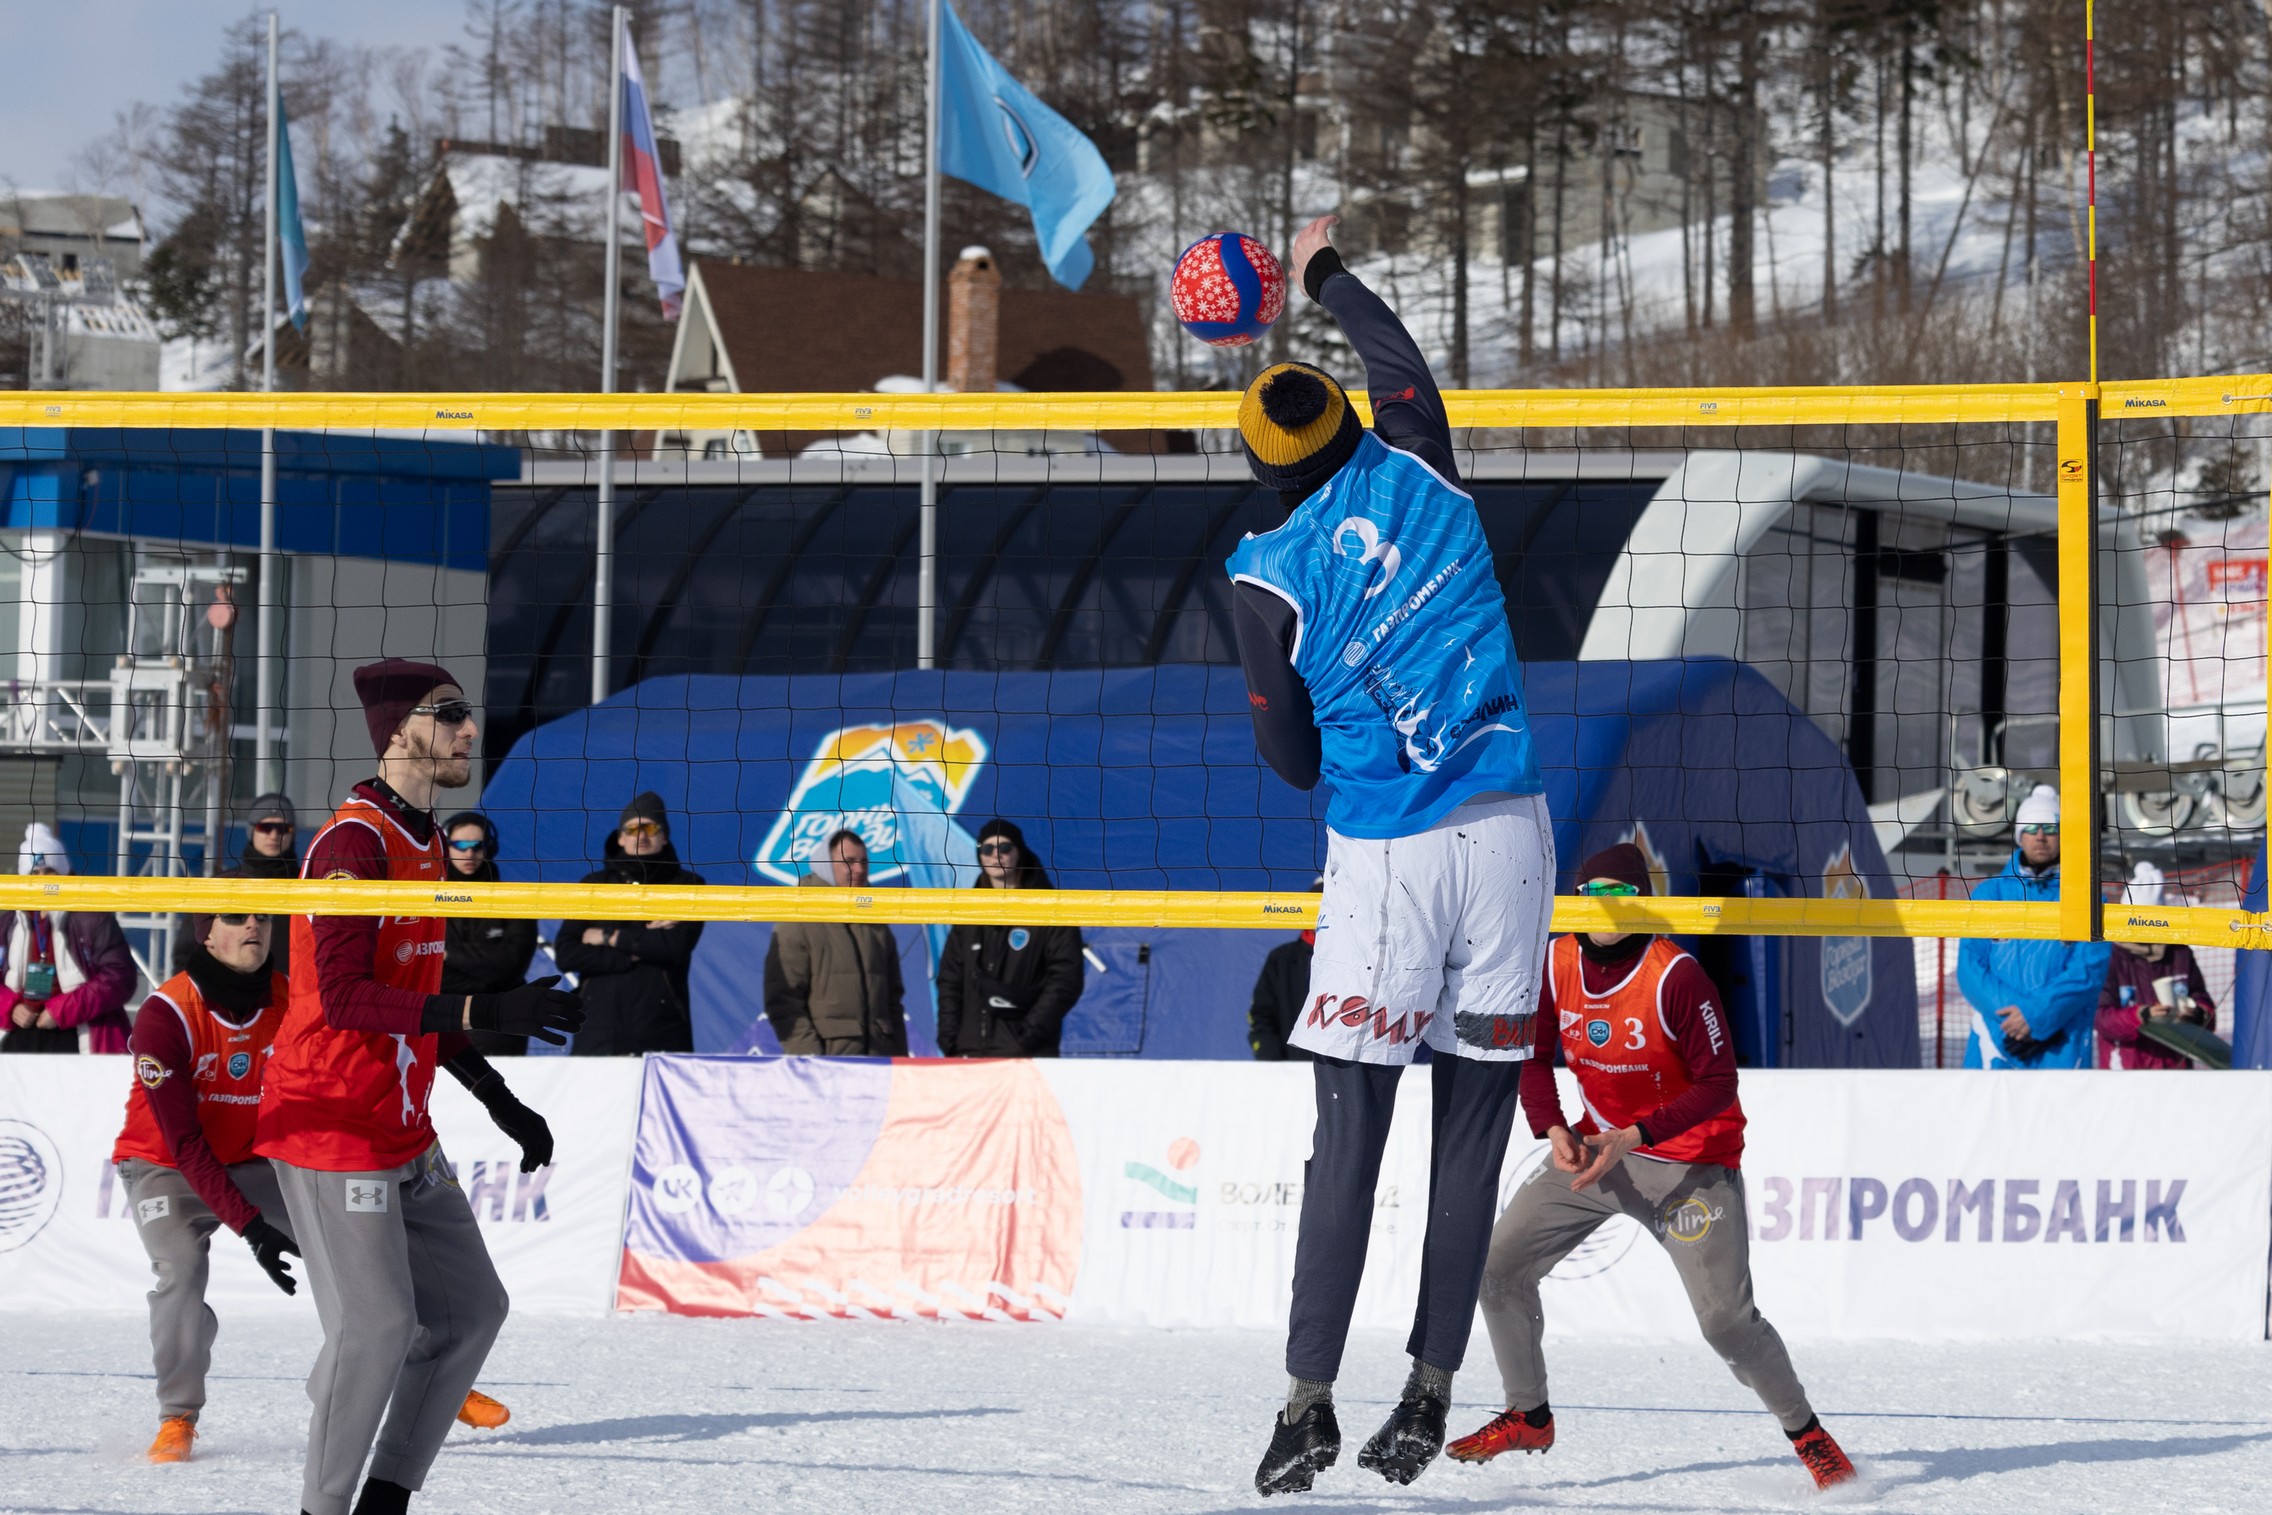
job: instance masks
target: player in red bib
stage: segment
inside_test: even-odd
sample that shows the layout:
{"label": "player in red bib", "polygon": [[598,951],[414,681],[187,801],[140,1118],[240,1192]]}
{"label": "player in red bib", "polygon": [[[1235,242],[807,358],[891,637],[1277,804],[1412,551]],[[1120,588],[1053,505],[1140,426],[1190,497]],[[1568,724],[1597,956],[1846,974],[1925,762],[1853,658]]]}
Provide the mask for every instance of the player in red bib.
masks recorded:
{"label": "player in red bib", "polygon": [[156,988],[136,1015],[129,1044],[136,1076],[113,1155],[157,1283],[148,1296],[161,1425],[147,1455],[154,1462],[188,1461],[202,1407],[218,1320],[205,1302],[211,1237],[223,1224],[244,1237],[261,1265],[288,1295],[297,1287],[282,1254],[294,1250],[283,1198],[271,1167],[253,1155],[254,1126],[265,1067],[285,1010],[288,982],[270,967],[271,923],[265,915],[227,914],[190,917],[191,950],[183,971]]}
{"label": "player in red bib", "polygon": [[[1552,1159],[1522,1185],[1494,1228],[1479,1301],[1503,1378],[1506,1410],[1447,1450],[1456,1459],[1478,1463],[1512,1450],[1545,1452],[1555,1440],[1542,1351],[1541,1279],[1604,1222],[1623,1214],[1650,1231],[1671,1256],[1708,1342],[1776,1417],[1818,1486],[1826,1488],[1853,1478],[1853,1466],[1813,1412],[1779,1335],[1754,1305],[1740,1164],[1745,1120],[1737,1095],[1736,1056],[1718,992],[1693,957],[1663,936],[1597,932],[1562,936],[1551,945],[1537,1023],[1538,1053],[1525,1066],[1521,1099],[1535,1135],[1552,1143]],[[1596,895],[1649,895],[1647,860],[1628,842],[1597,853],[1579,869],[1580,892]],[[1564,1062],[1576,1075],[1585,1111],[1574,1127],[1563,1117],[1548,1051],[1557,1035]]]}
{"label": "player in red bib", "polygon": [[[192,915],[184,970],[155,990],[135,1018],[130,1046],[136,1076],[113,1156],[158,1285],[148,1294],[161,1424],[147,1455],[152,1462],[183,1462],[191,1457],[218,1321],[205,1302],[211,1237],[223,1224],[245,1237],[260,1265],[287,1295],[297,1290],[284,1253],[298,1253],[274,1169],[252,1153],[255,1123],[267,1063],[288,1002],[287,976],[273,969],[274,918],[259,914]],[[487,1395],[470,1393],[459,1419],[478,1425],[502,1424],[510,1412]]]}
{"label": "player in red bib", "polygon": [[[546,979],[495,995],[439,995],[445,921],[429,916],[348,917],[294,917],[292,997],[263,1088],[254,1149],[272,1162],[304,1257],[326,1339],[307,1387],[313,1406],[302,1505],[305,1515],[350,1515],[350,1497],[370,1464],[352,1515],[402,1515],[464,1404],[507,1311],[507,1300],[468,1204],[436,1140],[427,1107],[437,1067],[447,1065],[523,1147],[525,1171],[549,1162],[553,1141],[542,1119],[517,1102],[465,1037],[472,1029],[538,1036],[556,1045],[582,1022],[577,999]],[[357,787],[310,844],[302,872],[307,879],[441,881],[444,845],[432,812],[437,791],[466,785],[477,728],[463,691],[443,668],[390,659],[353,674],[381,771]]]}

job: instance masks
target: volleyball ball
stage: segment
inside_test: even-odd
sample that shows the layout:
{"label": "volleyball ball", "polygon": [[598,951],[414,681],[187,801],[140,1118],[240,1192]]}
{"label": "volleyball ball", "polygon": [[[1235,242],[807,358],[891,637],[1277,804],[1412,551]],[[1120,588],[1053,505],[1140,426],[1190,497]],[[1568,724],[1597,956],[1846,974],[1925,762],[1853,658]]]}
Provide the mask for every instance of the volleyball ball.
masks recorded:
{"label": "volleyball ball", "polygon": [[1286,292],[1285,276],[1275,256],[1261,242],[1233,231],[1202,238],[1186,249],[1177,260],[1171,282],[1171,303],[1178,322],[1194,337],[1213,346],[1233,347],[1252,343],[1283,314]]}

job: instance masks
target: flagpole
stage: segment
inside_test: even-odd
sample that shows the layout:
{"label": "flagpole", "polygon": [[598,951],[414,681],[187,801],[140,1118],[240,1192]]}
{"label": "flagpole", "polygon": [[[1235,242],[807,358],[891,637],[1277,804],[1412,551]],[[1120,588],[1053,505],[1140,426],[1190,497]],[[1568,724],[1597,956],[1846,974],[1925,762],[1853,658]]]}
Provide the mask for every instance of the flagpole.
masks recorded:
{"label": "flagpole", "polygon": [[[277,771],[275,734],[278,573],[276,538],[277,461],[275,428],[266,426],[262,433],[256,689],[255,765],[262,793],[281,790],[281,776]],[[275,287],[278,255],[279,143],[278,14],[272,10],[267,21],[267,67],[266,192],[264,197],[263,340],[262,392],[273,392],[276,386],[275,339]],[[218,838],[207,838],[208,872],[212,869]]]}
{"label": "flagpole", "polygon": [[[604,263],[605,275],[601,393],[612,394],[617,388],[624,54],[628,9],[617,4],[612,18]],[[611,428],[600,433],[600,474],[597,497],[591,699],[596,705],[610,693],[609,653],[615,523],[615,434]]]}
{"label": "flagpole", "polygon": [[[925,216],[923,266],[922,384],[926,395],[937,391],[937,314],[940,232],[941,0],[928,0],[927,29]],[[937,430],[921,433],[917,663],[921,670],[936,666]]]}

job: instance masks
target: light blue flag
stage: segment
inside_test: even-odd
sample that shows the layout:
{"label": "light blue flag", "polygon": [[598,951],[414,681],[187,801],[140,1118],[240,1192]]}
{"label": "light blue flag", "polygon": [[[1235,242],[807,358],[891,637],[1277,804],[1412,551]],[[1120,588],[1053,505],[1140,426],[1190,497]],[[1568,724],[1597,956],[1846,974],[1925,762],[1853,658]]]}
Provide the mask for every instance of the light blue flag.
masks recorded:
{"label": "light blue flag", "polygon": [[277,219],[286,309],[295,327],[304,330],[309,323],[304,278],[310,259],[298,201],[287,118],[280,97],[278,101],[278,206]]}
{"label": "light blue flag", "polygon": [[940,170],[1030,208],[1043,259],[1056,280],[1069,288],[1080,288],[1094,265],[1084,234],[1117,192],[1113,176],[1093,142],[1017,82],[966,30],[952,6],[942,3],[940,75],[941,93]]}

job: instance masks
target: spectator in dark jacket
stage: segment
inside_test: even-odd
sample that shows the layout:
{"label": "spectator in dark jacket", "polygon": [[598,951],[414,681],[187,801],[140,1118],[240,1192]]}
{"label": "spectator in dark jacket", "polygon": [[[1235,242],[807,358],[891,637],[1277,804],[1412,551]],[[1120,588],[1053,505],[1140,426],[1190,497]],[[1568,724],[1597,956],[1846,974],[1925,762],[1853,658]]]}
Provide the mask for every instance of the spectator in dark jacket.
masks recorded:
{"label": "spectator in dark jacket", "polygon": [[[838,1056],[905,1056],[908,1051],[903,982],[896,940],[891,928],[870,922],[789,922],[775,927],[765,961],[763,1006],[785,1053]],[[829,838],[826,858],[800,881],[803,886],[865,888],[868,882],[868,848],[857,832],[844,828]]]}
{"label": "spectator in dark jacket", "polygon": [[[1289,1040],[1297,1025],[1306,999],[1314,950],[1315,930],[1303,930],[1295,940],[1281,944],[1268,953],[1254,986],[1249,1018],[1249,1043],[1255,1059],[1265,1061],[1313,1061],[1311,1052],[1292,1046]],[[1322,892],[1322,876],[1311,885],[1311,892]]]}
{"label": "spectator in dark jacket", "polygon": [[[0,1052],[77,1053],[83,1027],[89,1053],[126,1053],[131,1025],[125,1009],[139,975],[116,916],[106,912],[0,912],[0,949],[5,949],[5,971],[0,973]],[[52,829],[36,821],[28,827],[18,857],[19,874],[69,874],[69,859]]]}
{"label": "spectator in dark jacket", "polygon": [[[447,922],[445,960],[439,992],[444,995],[490,994],[511,990],[524,983],[537,943],[537,928],[533,920],[450,917]],[[467,811],[455,815],[446,823],[445,834],[450,877],[453,882],[493,882],[502,880],[497,863],[498,841],[494,824],[481,812]],[[466,1033],[476,1050],[486,1055],[526,1055],[528,1036],[476,1030]]]}
{"label": "spectator in dark jacket", "polygon": [[[1053,1057],[1059,1054],[1063,1021],[1080,996],[1084,984],[1083,941],[1078,927],[954,926],[942,949],[938,975],[938,1040],[944,1055],[979,1057]],[[1051,889],[1046,870],[1027,848],[1020,828],[997,818],[979,831],[980,889]]]}
{"label": "spectator in dark jacket", "polygon": [[[259,796],[241,812],[249,833],[236,870],[243,877],[266,879],[293,879],[299,876],[301,863],[296,850],[297,824],[295,807],[283,793],[269,793]],[[272,935],[271,965],[278,974],[290,975],[290,916],[277,917]],[[185,953],[192,954],[199,945],[184,933],[176,945],[174,969],[186,971]]]}
{"label": "spectator in dark jacket", "polygon": [[[693,1051],[688,981],[691,958],[702,931],[701,923],[663,919],[643,923],[563,921],[555,942],[554,958],[561,970],[579,975],[586,1019],[571,1048],[573,1055],[612,1055]],[[648,791],[627,805],[604,848],[604,866],[581,880],[587,884],[701,885],[705,880],[681,865],[670,839],[667,810],[660,797]]]}

